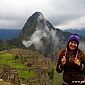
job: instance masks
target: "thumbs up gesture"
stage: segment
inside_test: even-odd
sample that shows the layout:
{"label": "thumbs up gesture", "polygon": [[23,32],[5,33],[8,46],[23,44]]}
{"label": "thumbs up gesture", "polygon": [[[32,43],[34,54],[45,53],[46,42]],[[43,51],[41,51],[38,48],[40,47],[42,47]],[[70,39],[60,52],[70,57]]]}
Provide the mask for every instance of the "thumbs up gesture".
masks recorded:
{"label": "thumbs up gesture", "polygon": [[63,66],[66,62],[66,57],[64,55],[63,58],[61,59],[61,63]]}
{"label": "thumbs up gesture", "polygon": [[75,58],[74,61],[74,63],[80,66],[80,62],[79,59]]}

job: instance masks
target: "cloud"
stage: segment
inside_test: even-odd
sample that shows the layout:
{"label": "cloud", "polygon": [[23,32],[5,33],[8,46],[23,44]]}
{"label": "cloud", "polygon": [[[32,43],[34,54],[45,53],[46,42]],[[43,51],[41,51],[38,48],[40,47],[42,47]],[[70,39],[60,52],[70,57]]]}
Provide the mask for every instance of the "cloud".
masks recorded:
{"label": "cloud", "polygon": [[85,28],[85,16],[81,16],[83,17],[79,17],[79,18],[67,21],[57,26],[58,27],[62,29],[65,29],[72,28],[70,29],[74,28],[72,29],[76,28],[81,29],[81,28]]}
{"label": "cloud", "polygon": [[77,20],[81,17],[85,16],[85,9],[84,11],[85,5],[85,0],[0,0],[0,28],[8,29],[6,28],[14,29],[18,29],[16,28],[22,29],[23,26],[26,21],[34,12],[38,11],[42,12],[46,19],[50,21],[53,25],[54,27],[58,25],[62,25],[64,23],[69,22],[69,24],[71,20]]}
{"label": "cloud", "polygon": [[47,35],[44,30],[38,30],[36,27],[36,30],[32,35],[30,39],[30,40],[27,41],[25,40],[22,41],[25,46],[28,47],[32,45],[33,44],[37,50],[38,49],[39,49],[43,47],[43,42],[40,40],[44,37],[47,37]]}

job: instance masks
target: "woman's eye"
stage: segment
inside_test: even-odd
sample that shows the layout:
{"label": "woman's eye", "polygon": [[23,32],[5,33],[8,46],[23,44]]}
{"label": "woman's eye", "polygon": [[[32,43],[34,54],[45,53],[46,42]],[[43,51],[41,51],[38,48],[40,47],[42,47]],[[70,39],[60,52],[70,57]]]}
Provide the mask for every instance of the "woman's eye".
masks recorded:
{"label": "woman's eye", "polygon": [[74,44],[78,44],[74,41],[71,41],[72,45],[74,42]]}
{"label": "woman's eye", "polygon": [[76,42],[73,44],[78,44]]}
{"label": "woman's eye", "polygon": [[73,41],[70,42],[73,43]]}

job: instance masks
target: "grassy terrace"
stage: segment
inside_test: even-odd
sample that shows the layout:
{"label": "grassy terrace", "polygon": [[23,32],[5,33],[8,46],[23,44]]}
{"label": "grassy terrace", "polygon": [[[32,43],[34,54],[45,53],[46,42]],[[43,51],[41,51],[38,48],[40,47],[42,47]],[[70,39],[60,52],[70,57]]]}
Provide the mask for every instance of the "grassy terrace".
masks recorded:
{"label": "grassy terrace", "polygon": [[18,70],[19,76],[21,79],[21,83],[27,83],[27,80],[26,79],[35,77],[36,75],[35,71],[33,70],[20,70],[22,69]]}
{"label": "grassy terrace", "polygon": [[[33,70],[25,70],[26,67],[25,66],[23,63],[22,64],[18,58],[17,62],[15,59],[15,56],[12,54],[8,53],[4,53],[0,52],[0,67],[4,67],[4,65],[8,65],[12,68],[18,69],[19,76],[21,79],[25,79],[35,77],[36,75],[35,71]],[[23,82],[23,80],[20,81]],[[26,82],[25,80],[24,82]]]}
{"label": "grassy terrace", "polygon": [[0,66],[8,65],[12,67],[13,68],[25,68],[25,65],[21,63],[15,62],[15,58],[14,55],[7,53],[3,54],[0,54]]}

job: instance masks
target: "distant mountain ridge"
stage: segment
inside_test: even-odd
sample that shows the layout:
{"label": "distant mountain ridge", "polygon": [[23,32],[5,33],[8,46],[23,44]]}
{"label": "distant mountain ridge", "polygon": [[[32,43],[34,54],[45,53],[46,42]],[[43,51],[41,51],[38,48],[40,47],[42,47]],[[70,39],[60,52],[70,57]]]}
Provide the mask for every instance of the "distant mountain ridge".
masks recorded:
{"label": "distant mountain ridge", "polygon": [[84,37],[85,37],[85,29],[67,29],[63,31],[67,32],[76,33]]}
{"label": "distant mountain ridge", "polygon": [[18,37],[21,30],[19,29],[14,30],[16,29],[0,29],[0,39],[6,41],[6,40],[10,40],[14,38]]}

